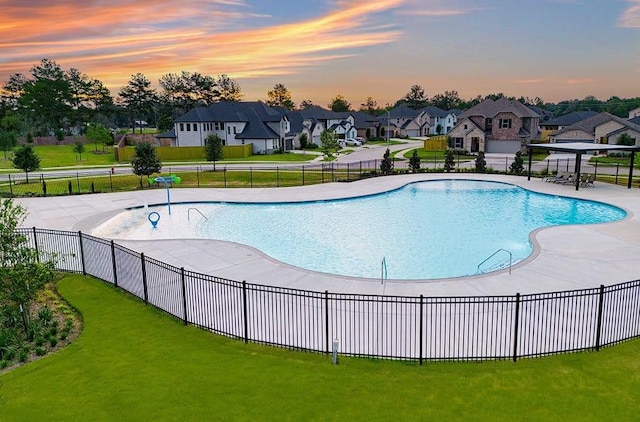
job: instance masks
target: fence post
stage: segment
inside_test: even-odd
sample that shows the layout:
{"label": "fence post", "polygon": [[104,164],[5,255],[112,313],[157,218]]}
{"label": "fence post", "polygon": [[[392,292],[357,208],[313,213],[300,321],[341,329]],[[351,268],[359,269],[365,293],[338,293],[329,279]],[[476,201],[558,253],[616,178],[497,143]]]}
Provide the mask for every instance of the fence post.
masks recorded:
{"label": "fence post", "polygon": [[227,173],[226,164],[223,170],[223,174],[224,186],[226,189],[227,185],[227,177],[226,175]]}
{"label": "fence post", "polygon": [[253,187],[253,182],[252,171],[252,167],[250,167],[250,187]]}
{"label": "fence post", "polygon": [[325,310],[325,336],[326,352],[327,354],[331,353],[329,341],[329,307],[328,290],[325,290],[324,294]]}
{"label": "fence post", "polygon": [[247,291],[246,280],[243,280],[242,284],[243,294],[243,304],[244,326],[244,342],[248,344],[248,320],[247,295]]}
{"label": "fence post", "polygon": [[199,189],[200,185],[200,180],[199,176],[200,174],[199,170],[199,166],[196,166],[197,183],[197,186]]}
{"label": "fence post", "polygon": [[143,292],[144,296],[143,298],[146,304],[148,304],[148,298],[147,279],[145,257],[144,253],[140,253],[141,263],[142,276],[143,286]]}
{"label": "fence post", "polygon": [[109,172],[110,186],[110,191],[113,192],[113,187],[112,176],[112,172]]}
{"label": "fence post", "polygon": [[112,265],[113,270],[113,274],[114,286],[118,288],[117,269],[116,259],[115,252],[115,245],[113,240],[112,239],[110,243],[111,245]]}
{"label": "fence post", "polygon": [[616,186],[618,184],[619,168],[619,163],[616,163],[616,171],[615,182]]}
{"label": "fence post", "polygon": [[306,185],[305,184],[305,168],[303,164],[302,166],[302,186]]}
{"label": "fence post", "polygon": [[597,176],[598,166],[598,160],[596,160],[595,163],[594,177],[594,181]]}
{"label": "fence post", "polygon": [[520,293],[517,293],[516,296],[515,319],[514,329],[513,352],[513,361],[516,362],[517,360],[518,334],[519,324],[520,302]]}
{"label": "fence post", "polygon": [[35,248],[36,258],[37,262],[40,262],[39,251],[37,239],[37,231],[35,225],[33,228],[34,250]]}
{"label": "fence post", "polygon": [[598,316],[597,323],[596,340],[596,344],[595,346],[597,352],[600,348],[601,332],[602,322],[603,308],[604,290],[604,285],[601,285],[600,288],[599,293]]}
{"label": "fence post", "polygon": [[79,179],[79,174],[77,171],[76,175],[77,183],[78,193],[81,193],[81,191]]}
{"label": "fence post", "polygon": [[277,165],[276,168],[276,186],[279,187],[279,169]]}
{"label": "fence post", "polygon": [[12,184],[12,180],[11,175],[10,173],[8,176],[10,192],[10,195],[13,196]]}
{"label": "fence post", "polygon": [[183,316],[184,324],[188,326],[187,305],[186,293],[185,278],[185,272],[184,267],[181,267],[181,280],[182,286],[183,302],[184,318]]}
{"label": "fence post", "polygon": [[422,365],[423,363],[423,296],[421,293],[420,298],[419,307],[420,305],[419,314],[419,319],[420,317],[419,324],[419,364]]}
{"label": "fence post", "polygon": [[86,275],[85,258],[84,253],[83,240],[82,233],[80,230],[78,233],[79,237],[80,251],[81,258],[82,272],[83,275]]}

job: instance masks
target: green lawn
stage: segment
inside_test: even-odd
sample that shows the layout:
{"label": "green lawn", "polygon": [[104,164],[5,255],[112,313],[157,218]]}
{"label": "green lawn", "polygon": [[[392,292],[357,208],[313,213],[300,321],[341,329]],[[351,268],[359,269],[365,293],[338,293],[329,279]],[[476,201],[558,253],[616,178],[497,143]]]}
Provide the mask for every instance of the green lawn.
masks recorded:
{"label": "green lawn", "polygon": [[635,420],[640,410],[640,341],[636,340],[600,351],[510,362],[458,363],[427,363],[422,367],[414,363],[349,358],[341,358],[338,366],[331,365],[329,356],[298,352],[244,343],[212,334],[183,324],[100,282],[73,275],[58,283],[61,294],[82,313],[85,330],[72,345],[39,361],[31,363],[0,376],[0,407],[2,420],[364,420],[576,420]]}
{"label": "green lawn", "polygon": [[[105,147],[105,153],[102,153],[102,145],[98,145],[98,153],[95,153],[95,146],[91,143],[85,145],[86,151],[81,157],[73,152],[74,145],[36,146],[35,151],[40,159],[40,168],[45,168],[83,166],[106,166],[115,164],[113,149]],[[0,169],[14,169],[13,164],[10,160],[5,160],[3,154],[0,160]]]}

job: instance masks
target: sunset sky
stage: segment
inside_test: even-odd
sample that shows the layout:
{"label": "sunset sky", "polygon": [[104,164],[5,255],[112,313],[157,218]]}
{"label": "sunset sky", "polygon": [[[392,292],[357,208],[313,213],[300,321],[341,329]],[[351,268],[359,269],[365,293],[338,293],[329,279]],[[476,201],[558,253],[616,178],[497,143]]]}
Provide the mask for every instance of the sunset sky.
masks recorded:
{"label": "sunset sky", "polygon": [[457,90],[463,99],[500,92],[508,95],[538,97],[550,102],[593,95],[604,100],[612,96],[640,97],[640,0],[218,0],[214,1],[198,0],[0,0],[0,81],[5,82],[12,73],[25,73],[43,58],[53,59],[65,69],[72,67],[104,82],[115,94],[137,71],[146,75],[155,85],[161,75],[185,70],[215,76],[225,73],[239,82],[246,100],[266,99],[266,93],[278,82],[288,87],[296,103],[306,99],[323,106],[340,93],[356,108],[370,95],[382,106],[403,97],[414,83],[422,86],[429,97],[447,90]]}

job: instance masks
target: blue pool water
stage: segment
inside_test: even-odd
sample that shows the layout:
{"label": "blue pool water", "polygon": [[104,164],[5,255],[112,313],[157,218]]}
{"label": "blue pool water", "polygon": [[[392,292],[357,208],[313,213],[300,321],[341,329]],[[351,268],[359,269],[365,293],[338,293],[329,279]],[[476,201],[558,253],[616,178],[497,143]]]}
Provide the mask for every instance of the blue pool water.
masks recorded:
{"label": "blue pool water", "polygon": [[[529,234],[540,227],[569,224],[590,224],[616,221],[625,217],[625,210],[601,203],[535,193],[510,184],[464,180],[443,180],[413,183],[388,193],[352,199],[298,203],[256,204],[216,203],[172,204],[172,216],[167,215],[166,206],[152,207],[163,216],[157,230],[152,230],[149,224],[134,224],[118,237],[137,238],[207,238],[237,242],[255,247],[271,257],[294,266],[316,271],[354,277],[380,278],[384,258],[389,279],[433,279],[466,276],[478,274],[478,264],[502,248],[511,252],[515,263],[528,257],[532,252]],[[508,266],[508,253],[501,252],[481,266],[480,271],[486,272]],[[188,208],[197,207],[208,219],[204,219],[192,211],[187,223]],[[103,229],[109,230],[109,222]]]}

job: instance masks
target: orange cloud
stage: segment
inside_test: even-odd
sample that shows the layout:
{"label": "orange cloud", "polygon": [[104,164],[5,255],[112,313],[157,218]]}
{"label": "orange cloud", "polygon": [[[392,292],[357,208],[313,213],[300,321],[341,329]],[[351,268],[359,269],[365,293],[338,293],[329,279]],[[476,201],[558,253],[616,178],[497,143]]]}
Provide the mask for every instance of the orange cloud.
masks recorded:
{"label": "orange cloud", "polygon": [[396,41],[401,31],[385,25],[376,25],[371,16],[389,11],[401,5],[405,0],[338,1],[332,3],[333,11],[298,22],[268,26],[269,16],[254,13],[245,1],[226,0],[207,3],[194,0],[182,0],[177,14],[175,0],[147,0],[134,2],[113,0],[107,5],[78,0],[52,5],[47,1],[29,1],[5,6],[2,0],[3,18],[0,24],[0,48],[3,52],[3,60],[0,64],[0,81],[5,81],[12,72],[24,73],[43,58],[51,58],[64,67],[75,67],[113,88],[125,85],[133,73],[142,72],[153,82],[166,73],[187,70],[213,75],[225,73],[235,78],[243,78],[296,73],[305,67],[354,55],[361,48]]}
{"label": "orange cloud", "polygon": [[571,79],[565,80],[565,83],[569,85],[589,84],[595,83],[596,81],[595,79],[587,78],[579,78],[575,79]]}
{"label": "orange cloud", "polygon": [[514,82],[521,84],[536,84],[544,82],[544,80],[540,79],[520,79],[522,80],[517,80]]}

